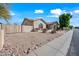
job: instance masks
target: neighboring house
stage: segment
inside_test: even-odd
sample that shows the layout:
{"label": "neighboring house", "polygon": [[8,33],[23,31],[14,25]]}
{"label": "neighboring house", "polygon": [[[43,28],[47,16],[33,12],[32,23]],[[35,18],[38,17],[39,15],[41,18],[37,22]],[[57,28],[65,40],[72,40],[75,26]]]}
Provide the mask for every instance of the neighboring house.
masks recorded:
{"label": "neighboring house", "polygon": [[[34,31],[38,30],[49,29],[51,29],[56,30],[58,26],[58,23],[57,22],[47,23],[42,19],[30,20],[32,19],[25,18],[22,24],[24,26],[28,26],[32,32],[32,30],[36,30]],[[27,27],[26,32],[28,29]],[[31,27],[30,28],[30,26],[31,26]],[[32,28],[32,29],[31,30],[31,28]]]}
{"label": "neighboring house", "polygon": [[50,22],[52,23],[47,23],[47,29],[57,30],[59,26],[58,22]]}

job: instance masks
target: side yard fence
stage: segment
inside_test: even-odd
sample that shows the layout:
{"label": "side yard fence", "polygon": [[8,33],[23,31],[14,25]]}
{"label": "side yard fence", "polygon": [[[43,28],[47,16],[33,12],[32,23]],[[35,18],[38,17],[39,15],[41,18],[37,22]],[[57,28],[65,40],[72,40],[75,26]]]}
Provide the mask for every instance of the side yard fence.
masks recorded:
{"label": "side yard fence", "polygon": [[0,30],[3,29],[5,33],[11,33],[24,32],[31,32],[33,28],[33,26],[29,26],[21,25],[23,26],[19,25],[5,25],[1,24],[3,25],[0,24]]}

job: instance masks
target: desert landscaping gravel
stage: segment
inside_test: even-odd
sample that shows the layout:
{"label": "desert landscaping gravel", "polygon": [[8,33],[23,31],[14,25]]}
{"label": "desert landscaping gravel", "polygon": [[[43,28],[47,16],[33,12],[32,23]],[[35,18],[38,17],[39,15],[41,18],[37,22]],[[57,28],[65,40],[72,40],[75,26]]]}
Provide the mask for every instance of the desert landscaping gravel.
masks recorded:
{"label": "desert landscaping gravel", "polygon": [[0,52],[0,56],[26,56],[34,50],[38,48],[51,41],[55,39],[53,38],[56,38],[64,34],[65,33],[67,32],[65,31],[57,31],[57,32],[52,34],[50,33],[44,33],[34,32],[20,33],[19,33],[5,34],[5,38],[4,42],[5,40],[3,48]]}

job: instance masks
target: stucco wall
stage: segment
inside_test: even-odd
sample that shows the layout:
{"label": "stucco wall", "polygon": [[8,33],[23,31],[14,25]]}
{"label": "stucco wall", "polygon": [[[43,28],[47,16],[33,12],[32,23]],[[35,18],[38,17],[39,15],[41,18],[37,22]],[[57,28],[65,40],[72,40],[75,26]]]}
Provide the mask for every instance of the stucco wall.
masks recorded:
{"label": "stucco wall", "polygon": [[0,51],[3,47],[4,41],[4,31],[2,30],[0,30]]}
{"label": "stucco wall", "polygon": [[37,21],[34,21],[34,28],[39,28],[39,24],[42,23],[43,24],[43,28],[46,29],[46,25],[43,21],[39,20],[35,20]]}
{"label": "stucco wall", "polygon": [[6,25],[5,28],[5,32],[8,33],[14,33],[15,27],[14,29],[14,25],[9,26],[11,25]]}
{"label": "stucco wall", "polygon": [[[2,29],[3,29],[5,33],[10,33],[23,32],[31,32],[33,28],[33,26],[29,26],[21,25],[23,26],[13,25],[2,25]],[[1,25],[0,28],[1,30]]]}
{"label": "stucco wall", "polygon": [[14,29],[15,31],[13,32],[21,32],[21,26],[16,25],[18,26],[16,26],[15,24]]}
{"label": "stucco wall", "polygon": [[[21,26],[15,25],[2,25],[2,29],[3,29],[5,33],[12,33],[21,32]],[[0,26],[0,31],[1,29],[1,24]]]}

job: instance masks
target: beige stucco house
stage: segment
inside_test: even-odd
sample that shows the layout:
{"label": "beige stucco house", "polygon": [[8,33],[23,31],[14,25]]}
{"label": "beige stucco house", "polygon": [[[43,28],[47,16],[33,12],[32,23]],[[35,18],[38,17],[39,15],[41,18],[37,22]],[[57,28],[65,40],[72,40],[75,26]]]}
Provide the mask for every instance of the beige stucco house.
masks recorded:
{"label": "beige stucco house", "polygon": [[41,29],[46,29],[46,22],[42,19],[30,20],[32,19],[25,18],[22,24],[22,28],[24,28],[22,30],[26,32],[28,32],[29,30],[29,32],[33,30],[37,31],[35,30],[41,30],[39,29],[43,30]]}
{"label": "beige stucco house", "polygon": [[44,20],[40,18],[40,19],[33,20],[26,18],[25,18],[22,24],[22,26],[25,28],[21,30],[23,30],[27,32],[30,31],[28,32],[41,30],[47,29],[45,30],[50,29],[56,29],[58,24],[56,22],[48,23],[44,21]]}
{"label": "beige stucco house", "polygon": [[42,19],[38,19],[34,21],[33,24],[34,28],[36,28],[41,29],[39,28],[43,29],[46,29],[46,22]]}

